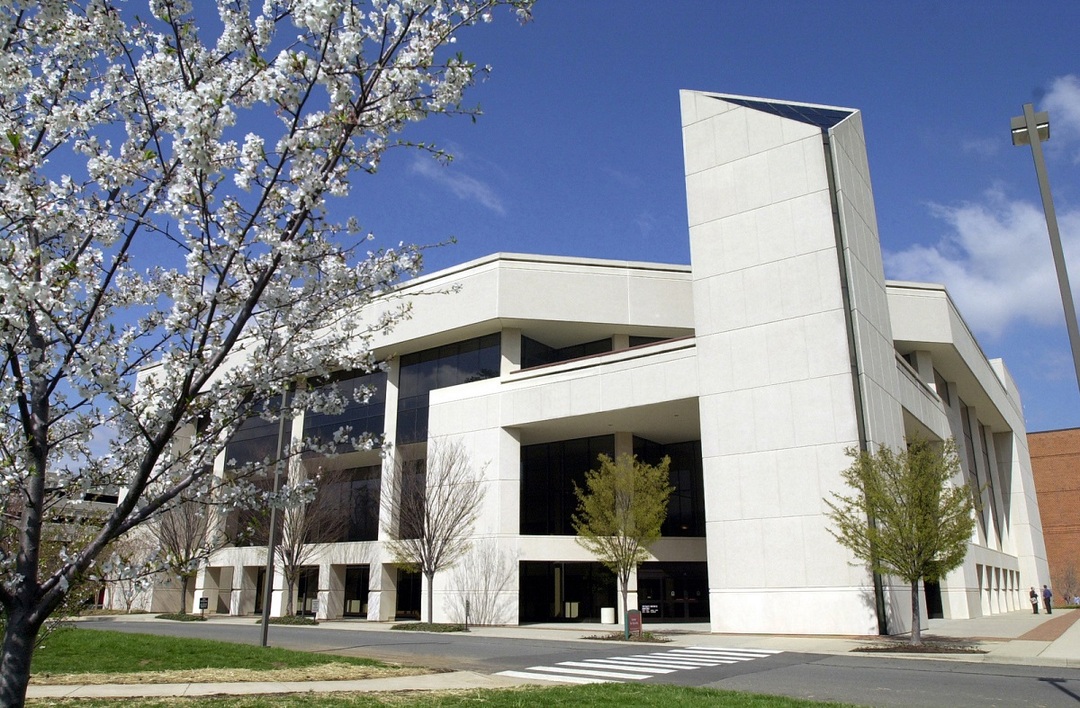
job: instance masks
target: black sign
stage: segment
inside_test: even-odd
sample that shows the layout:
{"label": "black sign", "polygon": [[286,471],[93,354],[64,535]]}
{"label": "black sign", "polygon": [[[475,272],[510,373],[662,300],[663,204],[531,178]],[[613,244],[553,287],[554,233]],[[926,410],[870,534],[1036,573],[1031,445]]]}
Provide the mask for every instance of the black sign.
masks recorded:
{"label": "black sign", "polygon": [[199,609],[204,610],[208,609],[209,598],[204,596],[199,598]]}

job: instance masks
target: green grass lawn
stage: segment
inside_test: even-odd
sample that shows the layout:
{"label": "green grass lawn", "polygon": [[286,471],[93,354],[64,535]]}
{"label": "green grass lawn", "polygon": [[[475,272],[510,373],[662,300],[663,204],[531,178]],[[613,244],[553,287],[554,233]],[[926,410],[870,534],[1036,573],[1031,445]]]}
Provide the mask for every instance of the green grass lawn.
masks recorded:
{"label": "green grass lawn", "polygon": [[361,666],[386,666],[380,662],[363,658],[334,656],[215,641],[71,628],[65,628],[54,632],[34,654],[30,672],[34,674],[124,673],[150,671],[186,670],[210,668],[266,670],[324,665],[331,661]]}
{"label": "green grass lawn", "polygon": [[[459,691],[448,693],[409,692],[404,693],[241,696],[194,699],[68,699],[31,701],[36,705],[69,705],[87,708],[126,706],[184,708],[335,708],[349,706],[439,707],[452,708],[481,705],[485,708],[536,708],[544,706],[588,706],[596,708],[715,706],[722,708],[806,708],[843,705],[751,694],[656,684],[599,684],[595,685],[545,687],[528,686],[514,689]],[[361,666],[386,666],[379,662],[360,658],[333,656],[212,641],[72,628],[60,630],[49,637],[35,654],[31,672],[35,674],[129,673],[145,671],[166,671],[212,669],[272,670],[323,665],[330,661]]]}
{"label": "green grass lawn", "polygon": [[[690,706],[705,706],[721,708],[842,708],[848,704],[814,702],[803,700],[699,688],[650,684],[596,684],[579,686],[539,687],[524,687],[519,689],[479,690],[449,694],[432,694],[424,693],[402,694],[294,695],[288,696],[228,697],[205,699],[142,699],[119,702],[126,707],[225,708],[328,708],[393,706],[397,708],[460,708],[478,706],[485,708],[534,708],[550,706],[588,706],[592,708],[684,708]],[[82,700],[75,704],[82,708],[115,708],[118,704],[117,699],[101,700]],[[66,702],[49,702],[49,705],[62,705]]]}

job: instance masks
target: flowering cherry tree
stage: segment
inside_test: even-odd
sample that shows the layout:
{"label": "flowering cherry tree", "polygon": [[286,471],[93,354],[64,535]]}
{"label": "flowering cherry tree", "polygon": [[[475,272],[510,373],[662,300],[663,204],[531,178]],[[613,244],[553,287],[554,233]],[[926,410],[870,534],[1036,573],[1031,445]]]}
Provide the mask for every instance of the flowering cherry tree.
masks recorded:
{"label": "flowering cherry tree", "polygon": [[[0,604],[6,622],[0,659],[0,706],[23,704],[35,635],[80,580],[102,573],[110,542],[195,493],[236,504],[252,503],[255,488],[240,471],[227,479],[213,477],[211,462],[257,402],[288,400],[288,405],[261,414],[287,416],[300,405],[338,407],[344,402],[286,394],[308,375],[371,367],[368,338],[406,313],[389,306],[379,318],[359,319],[356,310],[420,266],[414,247],[369,250],[356,224],[333,219],[329,207],[350,193],[354,174],[373,173],[406,124],[439,113],[469,113],[462,96],[482,70],[446,48],[461,28],[489,19],[501,4],[526,17],[532,0],[267,0],[258,8],[243,0],[192,3],[188,0],[40,0],[0,0],[0,358],[0,518],[9,528],[0,547]],[[87,499],[105,494],[119,499],[85,542],[65,549],[52,564],[41,553],[42,529]]]}

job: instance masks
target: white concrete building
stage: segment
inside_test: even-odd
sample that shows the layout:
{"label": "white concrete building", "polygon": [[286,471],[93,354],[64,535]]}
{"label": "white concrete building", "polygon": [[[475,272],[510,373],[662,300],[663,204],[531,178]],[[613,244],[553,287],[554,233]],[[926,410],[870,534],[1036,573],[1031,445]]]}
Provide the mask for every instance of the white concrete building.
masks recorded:
{"label": "white concrete building", "polygon": [[[380,395],[333,418],[309,416],[291,422],[295,438],[347,425],[385,434],[397,449],[436,438],[461,439],[484,469],[484,504],[472,559],[435,577],[435,621],[460,620],[465,598],[482,621],[509,623],[597,618],[618,600],[614,580],[576,543],[570,525],[574,485],[601,453],[634,452],[649,462],[669,454],[675,491],[664,535],[634,580],[631,598],[648,620],[708,620],[717,632],[872,634],[908,630],[910,601],[905,584],[877,581],[828,534],[823,498],[843,489],[840,474],[850,463],[846,448],[902,444],[908,435],[957,440],[966,480],[981,490],[983,506],[965,566],[924,591],[928,613],[958,619],[1026,607],[1020,590],[1048,575],[1021,408],[1014,382],[1000,360],[988,362],[942,286],[885,282],[860,114],[856,110],[687,91],[681,97],[692,263],[686,266],[511,254],[496,254],[414,280],[401,290],[413,299],[414,315],[376,345],[389,371],[363,380],[378,384]],[[380,455],[353,452],[305,463],[351,470],[342,494],[352,512],[350,527],[338,541],[322,545],[300,587],[298,605],[321,616],[384,620],[419,615],[421,582],[392,565],[383,547],[378,499]],[[265,547],[221,550],[199,575],[191,607],[206,596],[211,611],[246,614],[258,611]],[[255,419],[222,457],[239,457],[275,434]],[[279,587],[272,611],[282,611]]]}

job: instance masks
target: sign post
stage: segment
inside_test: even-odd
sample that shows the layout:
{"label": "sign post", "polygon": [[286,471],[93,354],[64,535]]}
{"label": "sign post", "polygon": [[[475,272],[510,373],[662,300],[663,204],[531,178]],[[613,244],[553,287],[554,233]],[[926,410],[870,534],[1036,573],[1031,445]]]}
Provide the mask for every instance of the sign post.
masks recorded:
{"label": "sign post", "polygon": [[205,613],[208,608],[209,598],[205,596],[199,597],[199,609],[202,615],[205,616]]}
{"label": "sign post", "polygon": [[642,618],[640,610],[628,610],[626,614],[624,638],[629,639],[632,633],[636,633],[640,638],[642,631]]}

